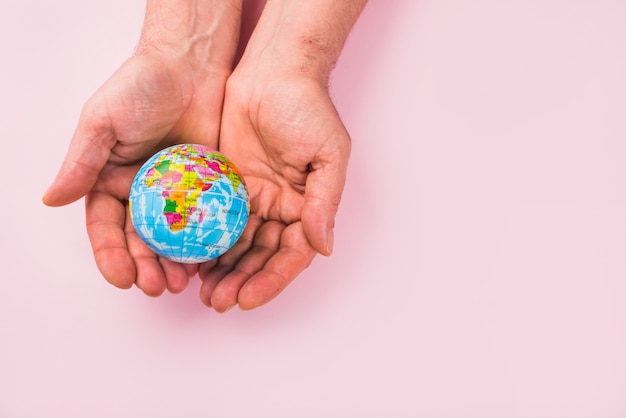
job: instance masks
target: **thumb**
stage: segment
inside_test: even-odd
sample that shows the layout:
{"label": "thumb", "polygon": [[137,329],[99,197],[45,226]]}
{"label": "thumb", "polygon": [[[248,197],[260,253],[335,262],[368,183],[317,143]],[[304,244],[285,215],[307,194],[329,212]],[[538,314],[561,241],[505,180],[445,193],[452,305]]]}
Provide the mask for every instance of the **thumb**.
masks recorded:
{"label": "thumb", "polygon": [[332,253],[334,241],[333,231],[336,214],[338,210],[345,181],[350,150],[350,140],[343,141],[343,145],[333,150],[331,154],[325,157],[319,157],[311,164],[312,170],[307,177],[304,205],[302,211],[302,221],[304,233],[312,247],[321,254],[327,256]]}
{"label": "thumb", "polygon": [[65,158],[59,171],[42,198],[43,203],[49,206],[62,206],[73,202],[81,198],[91,190],[98,179],[100,173],[109,159],[112,147],[116,144],[115,136],[108,118],[104,115],[98,116],[92,111],[86,108],[82,113]]}

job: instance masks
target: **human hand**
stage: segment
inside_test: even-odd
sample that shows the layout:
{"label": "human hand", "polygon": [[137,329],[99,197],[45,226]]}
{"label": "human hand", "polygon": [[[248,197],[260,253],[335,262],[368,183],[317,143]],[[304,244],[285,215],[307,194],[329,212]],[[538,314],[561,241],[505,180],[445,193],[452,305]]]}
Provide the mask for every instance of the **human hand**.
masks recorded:
{"label": "human hand", "polygon": [[234,247],[218,259],[200,266],[199,275],[203,282],[200,291],[201,301],[221,313],[238,304],[241,309],[252,309],[270,301],[310,264],[316,254],[330,255],[333,248],[333,228],[344,185],[351,143],[349,136],[328,94],[328,78],[348,35],[367,1],[338,2],[334,0],[303,2],[299,0],[278,0],[267,2],[238,66],[228,81],[220,137],[220,150],[235,162],[248,183],[251,200],[251,212],[248,225]]}
{"label": "human hand", "polygon": [[234,161],[246,180],[251,198],[251,212],[247,228],[235,246],[217,260],[200,266],[201,301],[222,313],[237,303],[243,309],[251,309],[266,303],[277,295],[303,270],[309,265],[317,252],[328,256],[332,252],[334,219],[339,205],[345,179],[350,149],[350,139],[329,97],[327,86],[322,81],[302,75],[278,76],[272,71],[264,73],[257,66],[250,76],[233,74],[228,82],[220,140],[220,150]]}
{"label": "human hand", "polygon": [[[177,14],[172,11],[178,0],[148,2],[145,24],[137,54],[124,63],[113,75],[85,104],[65,159],[59,172],[43,198],[46,205],[59,206],[70,203],[86,195],[86,215],[87,229],[97,266],[105,278],[116,287],[128,288],[135,284],[148,295],[158,296],[167,289],[174,293],[182,291],[198,267],[182,265],[156,256],[137,236],[128,216],[127,201],[131,183],[142,162],[158,150],[177,142],[196,142],[216,148],[226,80],[230,73],[237,42],[239,8],[222,2],[212,9],[198,10],[184,9],[190,2],[180,2]],[[195,20],[207,10],[217,22],[210,19],[203,21],[206,31]],[[166,15],[169,22],[160,21]]]}
{"label": "human hand", "polygon": [[221,313],[238,304],[241,309],[251,309],[266,303],[275,297],[309,265],[317,253],[330,255],[333,248],[333,228],[344,185],[351,144],[349,136],[329,96],[328,79],[351,28],[365,5],[367,0],[344,2],[329,0],[306,2],[296,0],[278,0],[268,2],[239,63],[227,84],[219,149],[236,163],[247,182],[251,199],[251,212],[248,225],[234,247],[218,259],[200,266],[199,275],[203,282],[200,291],[201,301]]}

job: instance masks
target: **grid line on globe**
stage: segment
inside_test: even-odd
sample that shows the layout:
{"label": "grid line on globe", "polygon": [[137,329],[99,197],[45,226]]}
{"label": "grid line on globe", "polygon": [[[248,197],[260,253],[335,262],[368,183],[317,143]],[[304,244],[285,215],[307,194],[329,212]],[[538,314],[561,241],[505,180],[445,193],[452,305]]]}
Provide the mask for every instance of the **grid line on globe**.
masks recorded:
{"label": "grid line on globe", "polygon": [[233,163],[220,153],[208,147],[195,144],[181,144],[164,149],[147,160],[135,176],[129,198],[131,220],[140,238],[158,255],[182,263],[200,263],[220,256],[233,246],[241,235],[247,223],[249,214],[249,195],[243,178]]}

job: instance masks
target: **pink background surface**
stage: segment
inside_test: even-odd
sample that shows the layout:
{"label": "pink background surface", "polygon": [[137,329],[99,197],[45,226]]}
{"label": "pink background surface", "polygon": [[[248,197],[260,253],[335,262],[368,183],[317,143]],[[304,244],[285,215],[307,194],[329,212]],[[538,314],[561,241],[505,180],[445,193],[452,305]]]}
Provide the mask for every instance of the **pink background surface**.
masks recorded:
{"label": "pink background surface", "polygon": [[337,223],[335,255],[319,259],[275,301],[258,311],[218,315],[200,305],[196,280],[184,294],[150,299],[136,289],[124,292],[107,285],[96,270],[85,233],[82,202],[60,209],[46,208],[38,201],[61,161],[84,101],[133,50],[141,25],[144,2],[120,0],[101,2],[3,0],[0,6],[0,114],[2,118],[2,290],[0,294],[0,418],[197,417],[473,417],[626,418],[626,2],[619,0],[475,0],[371,1],[351,35],[332,80],[333,97],[353,137],[354,147],[347,184]]}

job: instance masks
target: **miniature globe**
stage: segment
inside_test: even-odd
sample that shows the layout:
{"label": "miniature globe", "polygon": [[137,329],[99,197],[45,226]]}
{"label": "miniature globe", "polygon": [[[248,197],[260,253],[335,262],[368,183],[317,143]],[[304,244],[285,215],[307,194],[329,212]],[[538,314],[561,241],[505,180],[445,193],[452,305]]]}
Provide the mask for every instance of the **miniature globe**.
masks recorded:
{"label": "miniature globe", "polygon": [[223,155],[209,147],[193,144],[182,144],[169,147],[157,153],[145,162],[136,175],[132,184],[129,199],[130,217],[138,235],[159,256],[181,263],[200,263],[220,256],[233,246],[243,232],[249,216],[249,195],[243,179],[234,164]]}

